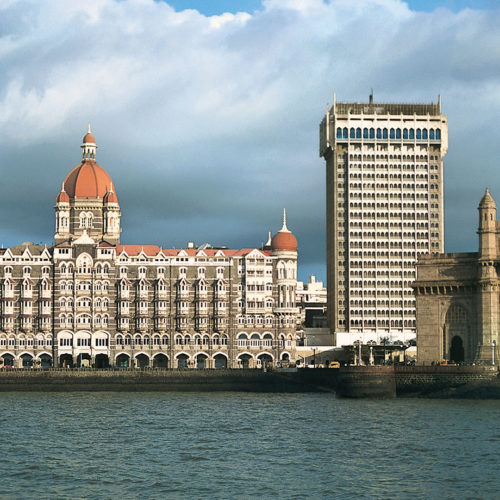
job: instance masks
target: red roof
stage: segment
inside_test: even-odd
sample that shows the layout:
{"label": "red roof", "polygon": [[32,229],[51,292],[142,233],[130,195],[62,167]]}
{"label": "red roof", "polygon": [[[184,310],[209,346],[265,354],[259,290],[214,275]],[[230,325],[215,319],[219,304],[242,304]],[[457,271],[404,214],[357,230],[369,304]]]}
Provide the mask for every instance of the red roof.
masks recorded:
{"label": "red roof", "polygon": [[72,170],[67,176],[64,182],[64,188],[70,198],[78,197],[99,198],[103,198],[111,188],[112,180],[104,169],[93,160],[86,160]]}
{"label": "red roof", "polygon": [[96,143],[94,135],[90,132],[89,132],[84,136],[83,141],[83,143],[91,143],[95,144]]}
{"label": "red roof", "polygon": [[298,247],[297,241],[294,235],[290,232],[280,231],[272,238],[271,245],[272,250],[276,250],[291,251],[296,252]]}
{"label": "red roof", "polygon": [[[202,250],[189,248],[187,249],[163,249],[156,245],[117,245],[116,250],[118,255],[124,252],[129,256],[136,256],[143,252],[148,256],[156,256],[161,252],[166,256],[178,256],[181,252],[186,255],[193,257],[197,255]],[[231,257],[244,256],[256,250],[252,248],[242,249],[215,249],[204,249],[203,252],[209,257],[214,257],[218,252],[222,256]],[[266,256],[271,256],[271,251],[269,250],[257,250]]]}

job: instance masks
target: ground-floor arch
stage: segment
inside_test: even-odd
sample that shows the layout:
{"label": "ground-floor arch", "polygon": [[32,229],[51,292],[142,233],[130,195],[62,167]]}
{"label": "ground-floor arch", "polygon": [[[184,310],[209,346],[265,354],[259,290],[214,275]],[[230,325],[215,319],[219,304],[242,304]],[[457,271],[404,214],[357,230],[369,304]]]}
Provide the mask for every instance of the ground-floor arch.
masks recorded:
{"label": "ground-floor arch", "polygon": [[226,355],[221,353],[220,353],[213,355],[214,363],[214,367],[217,369],[226,369],[228,365],[228,360]]}
{"label": "ground-floor arch", "polygon": [[207,368],[207,363],[208,357],[206,354],[200,353],[196,356],[196,368],[199,369],[203,369]]}
{"label": "ground-floor arch", "polygon": [[59,357],[59,367],[66,368],[73,368],[73,357],[71,354],[65,353],[66,354],[61,354]]}
{"label": "ground-floor arch", "polygon": [[188,367],[189,356],[187,354],[183,353],[178,353],[180,354],[176,355],[177,364],[177,368],[182,369],[187,369]]}
{"label": "ground-floor arch", "polygon": [[169,366],[169,358],[164,354],[162,353],[158,353],[160,354],[156,354],[153,358],[153,367],[158,368],[162,368],[167,369]]}
{"label": "ground-floor arch", "polygon": [[127,353],[121,353],[116,356],[115,365],[120,368],[129,368],[130,366],[130,357]]}
{"label": "ground-floor arch", "polygon": [[34,356],[28,353],[24,353],[20,355],[21,365],[24,368],[32,368],[34,364]]}
{"label": "ground-floor arch", "polygon": [[257,360],[260,361],[260,364],[265,367],[273,364],[273,356],[268,353],[262,353],[257,356]]}
{"label": "ground-floor arch", "polygon": [[3,366],[13,368],[15,365],[15,359],[14,355],[8,352],[4,353],[0,356],[2,363]]}
{"label": "ground-floor arch", "polygon": [[109,368],[110,364],[108,355],[106,354],[100,353],[102,354],[97,354],[95,357],[95,368],[101,368],[99,369]]}
{"label": "ground-floor arch", "polygon": [[249,368],[250,366],[251,360],[253,360],[253,356],[251,354],[245,353],[240,353],[237,358],[239,366],[243,368]]}
{"label": "ground-floor arch", "polygon": [[137,368],[141,368],[141,369],[149,366],[150,359],[148,355],[144,353],[140,353],[135,356],[136,366]]}
{"label": "ground-floor arch", "polygon": [[43,368],[47,368],[52,366],[52,357],[50,354],[46,353],[42,353],[38,355],[38,358],[39,366]]}

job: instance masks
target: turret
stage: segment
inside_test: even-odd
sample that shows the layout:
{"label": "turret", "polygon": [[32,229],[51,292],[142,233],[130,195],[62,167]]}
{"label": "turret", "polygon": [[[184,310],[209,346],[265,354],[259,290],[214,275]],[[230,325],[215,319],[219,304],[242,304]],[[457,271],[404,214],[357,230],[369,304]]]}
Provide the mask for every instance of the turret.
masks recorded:
{"label": "turret", "polygon": [[497,236],[496,231],[496,205],[494,200],[490,194],[487,188],[484,195],[481,200],[478,208],[479,212],[479,224],[478,228],[479,240],[479,256],[483,259],[495,259],[497,252],[497,247],[496,240]]}

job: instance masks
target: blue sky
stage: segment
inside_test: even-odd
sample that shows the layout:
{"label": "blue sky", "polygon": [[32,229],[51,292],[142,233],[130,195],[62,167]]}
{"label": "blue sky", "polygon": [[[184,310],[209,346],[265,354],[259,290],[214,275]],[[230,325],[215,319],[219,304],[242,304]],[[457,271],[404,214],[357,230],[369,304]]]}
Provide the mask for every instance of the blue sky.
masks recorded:
{"label": "blue sky", "polygon": [[325,166],[318,154],[318,126],[335,91],[339,101],[367,101],[371,87],[378,102],[436,102],[439,93],[449,121],[449,150],[445,160],[445,243],[447,251],[476,251],[477,206],[486,186],[500,203],[500,178],[498,174],[498,117],[500,113],[500,12],[496,1],[412,1],[409,5],[401,0],[307,0],[223,1],[87,0],[81,3],[64,0],[5,0],[0,5],[0,243],[9,246],[25,241],[52,243],[54,227],[53,205],[65,175],[80,161],[80,143],[90,121],[98,144],[97,160],[111,176],[122,209],[122,243],[158,244],[168,248],[185,246],[188,241],[241,248],[259,246],[281,226],[282,207],[287,207],[288,225],[299,241],[299,276],[306,280],[309,274],[325,277]]}
{"label": "blue sky", "polygon": [[[190,9],[195,9],[206,15],[218,15],[227,12],[246,12],[250,13],[263,8],[261,0],[172,0],[167,2],[177,10]],[[449,9],[454,12],[467,8],[480,10],[483,9],[498,9],[498,0],[411,0],[407,2],[412,10],[419,11],[430,12],[440,7]]]}

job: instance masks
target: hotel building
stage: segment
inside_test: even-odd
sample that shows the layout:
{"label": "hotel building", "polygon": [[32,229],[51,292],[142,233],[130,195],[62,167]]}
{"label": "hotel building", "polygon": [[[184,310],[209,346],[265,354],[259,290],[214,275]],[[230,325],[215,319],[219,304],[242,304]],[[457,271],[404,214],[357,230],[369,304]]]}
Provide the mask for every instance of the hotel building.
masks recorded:
{"label": "hotel building", "polygon": [[295,362],[295,328],[298,311],[295,301],[297,270],[297,240],[287,227],[285,212],[282,227],[263,248],[233,249],[188,244],[186,248],[174,249],[145,244],[121,245],[121,210],[114,184],[108,174],[96,161],[97,142],[89,129],[82,143],[83,157],[81,163],[71,170],[64,180],[55,205],[55,242],[53,246],[25,243],[0,251],[0,366],[55,366],[217,368],[257,367],[267,363]]}
{"label": "hotel building", "polygon": [[329,327],[336,336],[336,344],[351,344],[357,340],[364,342],[386,338],[405,341],[416,336],[416,321],[415,298],[412,287],[415,276],[417,259],[420,254],[444,251],[443,158],[447,154],[448,138],[447,117],[442,115],[440,102],[425,104],[393,104],[375,103],[371,95],[368,103],[336,102],[326,112],[320,126],[320,155],[326,160],[327,238],[327,274]]}

